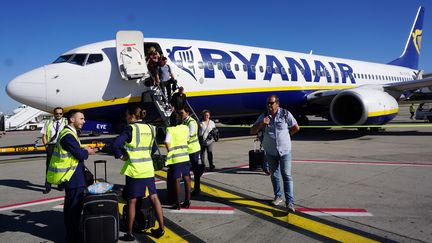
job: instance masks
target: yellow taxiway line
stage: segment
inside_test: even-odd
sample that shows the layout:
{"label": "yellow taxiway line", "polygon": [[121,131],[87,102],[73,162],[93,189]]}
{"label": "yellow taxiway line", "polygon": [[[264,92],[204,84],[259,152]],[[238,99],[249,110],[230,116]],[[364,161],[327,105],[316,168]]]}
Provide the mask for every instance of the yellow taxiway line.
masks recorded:
{"label": "yellow taxiway line", "polygon": [[[251,199],[246,199],[242,197],[226,191],[205,185],[201,184],[201,190],[202,192],[213,196],[247,208],[261,214],[281,221],[325,237],[342,242],[378,242],[378,241],[344,230],[315,221],[292,213],[288,214],[284,211]],[[155,171],[155,175],[167,179],[167,173],[164,171]],[[193,181],[191,186],[193,188]]]}
{"label": "yellow taxiway line", "polygon": [[[157,220],[154,227],[146,230],[144,231],[145,237],[147,237],[153,241],[156,242],[188,242],[180,236],[166,226],[165,227],[165,234],[160,238],[156,238],[151,235],[150,230],[153,229],[157,229],[159,226]],[[121,220],[123,212],[123,207],[125,206],[125,202],[123,200],[119,200],[118,206],[119,208],[120,221]]]}

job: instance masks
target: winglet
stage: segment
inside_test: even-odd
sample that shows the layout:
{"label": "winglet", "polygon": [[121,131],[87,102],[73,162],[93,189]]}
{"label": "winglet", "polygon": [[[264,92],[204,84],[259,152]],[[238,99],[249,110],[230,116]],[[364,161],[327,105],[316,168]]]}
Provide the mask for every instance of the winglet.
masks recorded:
{"label": "winglet", "polygon": [[389,64],[394,65],[406,67],[414,69],[418,69],[418,62],[421,48],[421,44],[424,13],[425,8],[421,6],[418,10],[416,18],[408,38],[404,51],[400,57],[390,62]]}

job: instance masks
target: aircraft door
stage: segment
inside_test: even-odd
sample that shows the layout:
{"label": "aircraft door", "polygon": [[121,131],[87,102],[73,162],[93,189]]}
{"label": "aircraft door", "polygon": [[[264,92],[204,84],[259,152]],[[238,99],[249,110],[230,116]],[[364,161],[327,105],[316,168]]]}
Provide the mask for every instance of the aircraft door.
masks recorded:
{"label": "aircraft door", "polygon": [[119,71],[123,80],[134,80],[148,77],[148,72],[147,65],[145,59],[144,47],[143,45],[144,41],[144,37],[141,31],[118,31],[116,35],[116,51]]}

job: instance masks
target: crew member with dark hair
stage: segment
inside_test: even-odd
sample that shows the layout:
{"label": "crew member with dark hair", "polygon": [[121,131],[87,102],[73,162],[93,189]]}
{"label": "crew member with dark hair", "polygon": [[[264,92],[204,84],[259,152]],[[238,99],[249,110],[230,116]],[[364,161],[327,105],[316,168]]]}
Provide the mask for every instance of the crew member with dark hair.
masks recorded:
{"label": "crew member with dark hair", "polygon": [[188,151],[191,164],[194,175],[194,190],[192,193],[193,196],[196,196],[200,194],[200,179],[204,171],[205,167],[200,158],[201,147],[199,143],[198,134],[198,125],[196,120],[189,115],[190,111],[187,107],[179,111],[182,116],[183,122],[189,129]]}
{"label": "crew member with dark hair", "polygon": [[79,110],[69,110],[67,115],[68,123],[63,130],[59,134],[49,166],[47,174],[47,182],[58,185],[63,183],[65,187],[64,212],[64,222],[66,230],[66,238],[67,242],[81,242],[81,238],[79,229],[81,213],[82,212],[84,191],[86,184],[84,173],[84,160],[88,159],[88,155],[96,152],[95,148],[89,147],[85,147],[81,148],[81,144],[77,134],[77,130],[81,129],[85,122],[83,113]]}
{"label": "crew member with dark hair", "polygon": [[154,137],[156,133],[154,126],[141,123],[145,115],[145,111],[136,105],[130,105],[126,111],[126,119],[129,125],[125,129],[114,141],[112,146],[115,157],[125,161],[124,165],[120,173],[126,176],[126,182],[123,191],[123,197],[127,202],[128,206],[127,219],[127,233],[119,239],[123,241],[134,241],[135,239],[132,233],[135,216],[137,199],[145,196],[145,192],[148,191],[150,199],[155,210],[159,227],[157,230],[150,230],[155,237],[161,237],[164,233],[164,227],[162,207],[158,197],[155,184],[154,171],[151,155],[156,149],[157,144],[154,143]]}
{"label": "crew member with dark hair", "polygon": [[[189,132],[188,127],[182,124],[182,116],[177,112],[173,112],[170,117],[170,125],[167,129],[165,141],[166,147],[168,151],[166,165],[169,167],[168,174],[167,186],[174,186],[175,193],[173,209],[188,208],[190,207],[190,168],[188,148],[188,134]],[[185,185],[185,201],[180,205],[180,177],[183,178]],[[172,194],[168,196],[172,198]]]}

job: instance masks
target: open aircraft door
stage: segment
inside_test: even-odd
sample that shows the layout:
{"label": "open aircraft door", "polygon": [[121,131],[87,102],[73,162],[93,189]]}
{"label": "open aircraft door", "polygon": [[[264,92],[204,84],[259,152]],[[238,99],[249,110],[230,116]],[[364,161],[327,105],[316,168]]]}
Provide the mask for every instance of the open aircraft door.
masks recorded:
{"label": "open aircraft door", "polygon": [[148,77],[148,72],[147,65],[145,60],[144,45],[144,37],[141,31],[118,31],[116,35],[116,51],[119,70],[123,80],[132,80],[144,78]]}

